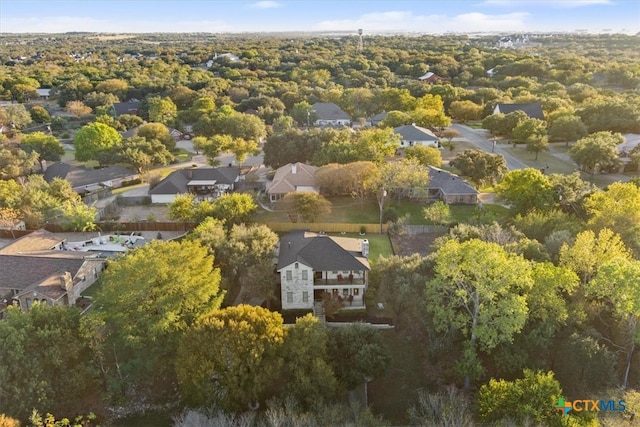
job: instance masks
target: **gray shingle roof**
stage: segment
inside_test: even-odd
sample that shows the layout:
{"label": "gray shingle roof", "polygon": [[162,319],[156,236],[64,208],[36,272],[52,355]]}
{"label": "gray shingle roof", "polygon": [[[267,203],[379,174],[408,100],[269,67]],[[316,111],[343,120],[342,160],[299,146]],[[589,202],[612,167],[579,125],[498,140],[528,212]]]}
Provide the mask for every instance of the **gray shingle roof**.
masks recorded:
{"label": "gray shingle roof", "polygon": [[537,103],[528,103],[500,104],[499,103],[497,107],[500,113],[507,114],[517,111],[523,111],[528,117],[537,119],[544,120],[544,115],[541,104],[536,102]]}
{"label": "gray shingle roof", "polygon": [[40,283],[54,274],[69,272],[73,278],[85,262],[85,259],[61,258],[15,255],[0,255],[0,270],[2,273],[0,276],[0,288],[23,290],[30,286]]}
{"label": "gray shingle roof", "polygon": [[45,181],[50,182],[57,177],[65,179],[71,183],[72,188],[83,187],[88,185],[97,184],[113,180],[136,175],[136,171],[120,166],[112,166],[95,169],[96,168],[77,167],[61,162],[57,162],[48,167],[44,174]]}
{"label": "gray shingle roof", "polygon": [[148,194],[182,194],[188,192],[187,184],[193,180],[206,180],[208,181],[215,180],[217,184],[221,184],[232,185],[236,180],[239,175],[240,170],[236,167],[221,167],[217,168],[205,167],[200,168],[193,168],[177,170],[173,172],[164,179],[155,187]]}
{"label": "gray shingle roof", "polygon": [[312,109],[316,114],[317,118],[320,120],[351,120],[351,117],[346,113],[337,105],[335,103],[331,103],[317,102],[312,105]]}
{"label": "gray shingle roof", "polygon": [[428,129],[413,124],[411,125],[406,125],[394,128],[394,132],[401,135],[402,140],[409,141],[438,141],[439,139],[433,132]]}
{"label": "gray shingle roof", "polygon": [[137,115],[138,110],[140,105],[140,101],[130,101],[126,102],[122,102],[113,104],[113,108],[116,116],[119,116],[125,114],[130,114]]}
{"label": "gray shingle roof", "polygon": [[429,166],[429,183],[427,188],[437,188],[441,190],[444,195],[460,195],[479,194],[477,190],[465,180],[454,174],[444,170],[435,167]]}
{"label": "gray shingle roof", "polygon": [[[37,251],[47,251],[52,249],[65,240],[51,232],[41,229],[32,232],[11,242],[0,249],[0,254],[12,254],[12,255]],[[2,268],[0,268],[0,272],[4,272]]]}
{"label": "gray shingle roof", "polygon": [[[296,191],[297,187],[315,187],[315,174],[318,168],[318,167],[308,165],[298,162],[294,164],[290,163],[279,168],[277,170],[272,181],[267,186],[267,194],[284,194]],[[294,165],[296,173],[293,173]]]}
{"label": "gray shingle roof", "polygon": [[356,270],[361,271],[370,269],[366,260],[361,261],[357,257],[361,257],[361,253],[348,251],[329,236],[306,232],[301,230],[297,230],[289,233],[281,238],[277,269],[279,270],[295,262],[299,262],[310,267],[315,271],[343,271]]}

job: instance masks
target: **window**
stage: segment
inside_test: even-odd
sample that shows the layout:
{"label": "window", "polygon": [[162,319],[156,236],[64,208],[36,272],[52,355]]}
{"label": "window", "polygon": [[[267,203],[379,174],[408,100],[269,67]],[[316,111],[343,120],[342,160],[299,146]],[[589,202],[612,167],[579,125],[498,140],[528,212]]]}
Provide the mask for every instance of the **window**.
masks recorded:
{"label": "window", "polygon": [[336,275],[337,273],[338,275],[338,271],[332,271],[332,274]]}
{"label": "window", "polygon": [[342,273],[345,275],[347,275],[351,272],[347,271],[344,271]]}
{"label": "window", "polygon": [[338,289],[332,289],[332,293],[334,297],[337,296],[339,292]]}
{"label": "window", "polygon": [[307,291],[303,291],[302,296],[302,298],[303,302],[307,303],[309,299],[309,293]]}
{"label": "window", "polygon": [[297,269],[299,268],[299,263],[296,262],[294,265],[294,268]]}
{"label": "window", "polygon": [[345,297],[349,295],[349,289],[345,288],[343,288],[343,296]]}
{"label": "window", "polygon": [[292,281],[292,271],[290,270],[286,270],[286,280],[288,281]]}
{"label": "window", "polygon": [[287,303],[293,303],[293,292],[287,292],[287,296],[286,294],[287,299]]}
{"label": "window", "polygon": [[302,270],[301,275],[302,280],[308,280],[308,270]]}
{"label": "window", "polygon": [[359,295],[359,290],[358,288],[354,288],[353,291],[353,295],[355,296]]}

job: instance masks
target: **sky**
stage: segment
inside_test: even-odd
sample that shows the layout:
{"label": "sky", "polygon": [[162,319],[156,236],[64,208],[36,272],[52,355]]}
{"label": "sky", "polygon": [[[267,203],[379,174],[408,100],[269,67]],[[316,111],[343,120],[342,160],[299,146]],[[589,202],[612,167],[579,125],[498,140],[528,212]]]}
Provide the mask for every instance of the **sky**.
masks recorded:
{"label": "sky", "polygon": [[354,32],[362,28],[365,34],[378,34],[387,32],[440,34],[448,32],[464,33],[529,32],[559,32],[586,31],[590,33],[607,33],[611,32],[633,34],[640,32],[640,0],[468,0],[436,1],[322,0],[318,1],[292,0],[233,1],[201,0],[80,0],[72,1],[46,0],[0,0],[0,33],[58,33],[76,31],[114,33],[181,32],[198,32],[221,33],[301,31]]}

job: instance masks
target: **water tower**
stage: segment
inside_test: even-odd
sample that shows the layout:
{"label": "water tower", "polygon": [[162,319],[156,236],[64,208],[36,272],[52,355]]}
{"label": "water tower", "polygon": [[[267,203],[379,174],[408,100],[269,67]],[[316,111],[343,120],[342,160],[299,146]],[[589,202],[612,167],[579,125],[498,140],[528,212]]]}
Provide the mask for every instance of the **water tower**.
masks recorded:
{"label": "water tower", "polygon": [[358,34],[359,36],[357,50],[360,54],[363,50],[363,29],[358,29]]}

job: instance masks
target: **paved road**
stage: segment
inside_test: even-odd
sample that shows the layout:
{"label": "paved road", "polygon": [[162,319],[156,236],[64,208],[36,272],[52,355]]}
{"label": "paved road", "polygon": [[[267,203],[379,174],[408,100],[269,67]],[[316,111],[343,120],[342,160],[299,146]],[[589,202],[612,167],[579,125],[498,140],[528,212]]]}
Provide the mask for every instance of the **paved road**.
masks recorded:
{"label": "paved road", "polygon": [[[478,148],[486,152],[492,153],[493,143],[491,137],[485,129],[474,129],[462,124],[454,124],[450,127],[459,132],[461,136],[466,139]],[[502,154],[505,159],[509,170],[518,169],[523,169],[528,167],[526,164],[502,149],[498,144],[495,148],[495,153]]]}

